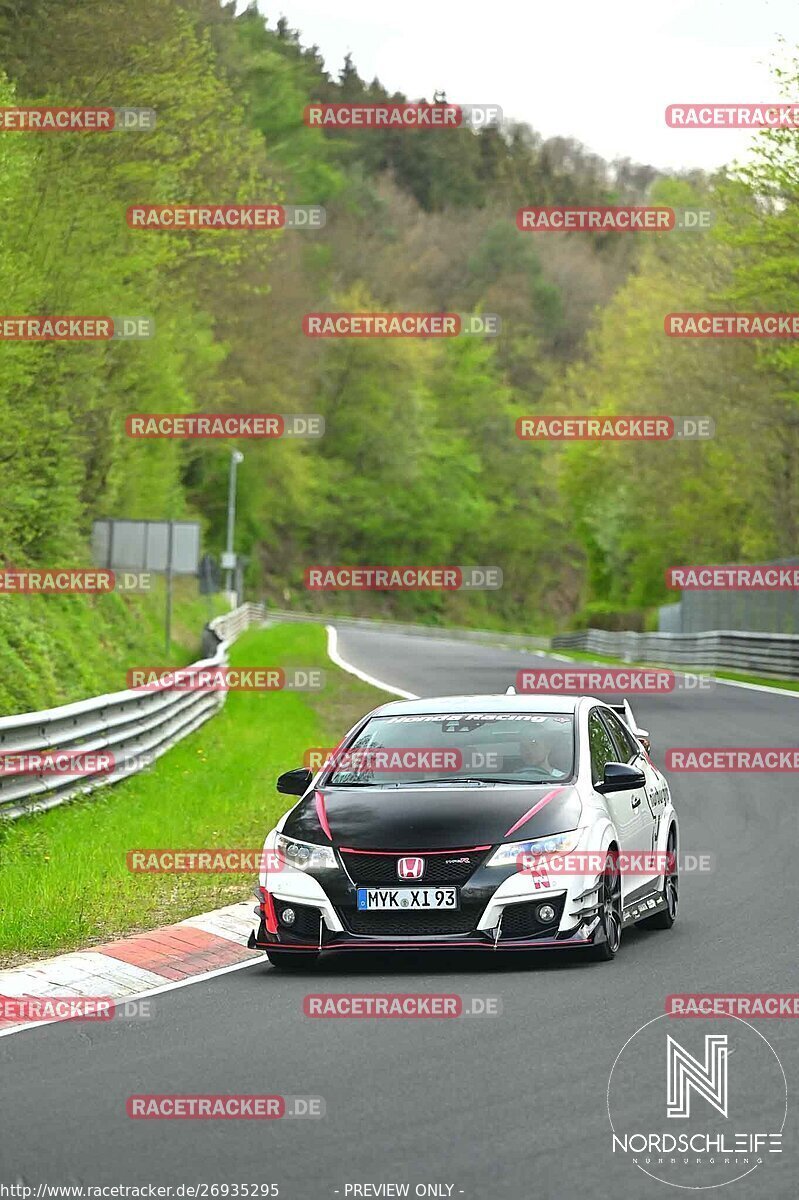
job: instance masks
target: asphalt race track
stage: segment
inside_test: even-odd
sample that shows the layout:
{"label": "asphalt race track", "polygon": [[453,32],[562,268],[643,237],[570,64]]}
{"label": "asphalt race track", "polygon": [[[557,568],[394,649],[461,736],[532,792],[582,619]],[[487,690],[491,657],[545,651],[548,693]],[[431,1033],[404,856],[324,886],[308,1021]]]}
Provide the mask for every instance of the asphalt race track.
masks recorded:
{"label": "asphalt race track", "polygon": [[[682,850],[715,854],[715,871],[682,878],[679,919],[671,932],[625,931],[620,956],[611,964],[583,964],[564,956],[421,955],[329,959],[309,974],[286,976],[261,963],[155,997],[151,1021],[53,1025],[0,1039],[0,1179],[93,1184],[277,1183],[282,1198],[345,1197],[347,1184],[410,1183],[452,1185],[438,1194],[479,1198],[664,1197],[671,1193],[612,1151],[605,1098],[610,1068],[625,1042],[641,1025],[664,1012],[664,997],[675,992],[797,992],[799,798],[795,774],[683,774],[670,777],[682,824]],[[377,678],[421,695],[504,691],[520,667],[558,664],[518,651],[348,627],[338,632],[341,657]],[[799,698],[720,685],[711,690],[639,698],[634,706],[639,722],[651,731],[656,763],[668,746],[795,746]],[[130,1093],[229,1093],[324,1096],[325,1119],[265,1121],[131,1121],[124,1111]],[[313,1020],[303,1016],[302,999],[309,992],[442,992],[502,999],[498,1017],[449,1020]],[[799,1191],[797,1022],[784,1019],[758,1022],[784,1066],[791,1098],[784,1153],[723,1193],[732,1200],[795,1197]]]}

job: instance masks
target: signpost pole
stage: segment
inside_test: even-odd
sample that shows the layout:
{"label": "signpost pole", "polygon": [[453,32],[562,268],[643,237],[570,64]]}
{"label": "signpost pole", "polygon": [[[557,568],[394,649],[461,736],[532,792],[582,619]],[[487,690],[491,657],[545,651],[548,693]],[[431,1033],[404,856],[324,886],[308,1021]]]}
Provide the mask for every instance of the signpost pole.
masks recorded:
{"label": "signpost pole", "polygon": [[165,641],[167,659],[171,652],[171,635],[173,591],[173,521],[169,519],[167,534],[166,575],[166,598],[165,621]]}
{"label": "signpost pole", "polygon": [[226,575],[225,589],[229,596],[232,590],[232,572],[235,561],[234,550],[234,539],[236,504],[236,468],[244,459],[244,455],[236,450],[232,450],[230,459],[227,516],[227,528],[226,551],[224,556]]}

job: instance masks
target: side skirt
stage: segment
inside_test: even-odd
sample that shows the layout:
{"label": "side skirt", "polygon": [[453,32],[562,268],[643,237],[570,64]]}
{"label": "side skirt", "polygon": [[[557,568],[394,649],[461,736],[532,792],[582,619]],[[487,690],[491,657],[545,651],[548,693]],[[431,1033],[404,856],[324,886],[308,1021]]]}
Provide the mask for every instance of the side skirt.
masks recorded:
{"label": "side skirt", "polygon": [[667,907],[664,892],[661,888],[652,889],[651,885],[647,885],[646,890],[642,889],[640,896],[635,894],[628,897],[622,911],[622,928]]}

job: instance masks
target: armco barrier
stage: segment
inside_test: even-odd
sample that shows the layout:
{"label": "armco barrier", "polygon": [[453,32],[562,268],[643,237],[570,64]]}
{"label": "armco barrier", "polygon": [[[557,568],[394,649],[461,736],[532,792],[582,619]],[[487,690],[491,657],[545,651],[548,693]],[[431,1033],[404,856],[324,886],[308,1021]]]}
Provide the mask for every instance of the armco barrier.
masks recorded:
{"label": "armco barrier", "polygon": [[[223,706],[227,693],[166,689],[152,693],[125,690],[38,712],[0,718],[0,755],[34,753],[49,750],[114,753],[115,760],[126,758],[134,761],[110,773],[76,777],[53,774],[0,775],[0,819],[11,819],[50,808],[136,773],[142,767],[137,760],[142,756],[158,757],[210,718]],[[262,605],[247,604],[210,622],[204,633],[204,653],[207,647],[208,631],[215,648],[207,657],[191,665],[196,668],[226,665],[228,646],[251,624],[263,621]]]}
{"label": "armco barrier", "polygon": [[268,609],[267,617],[282,621],[331,623],[340,628],[362,628],[452,641],[481,643],[509,649],[542,652],[549,650],[572,649],[633,662],[659,663],[700,670],[727,669],[774,678],[799,679],[799,635],[732,631],[715,631],[687,634],[619,632],[592,629],[548,637],[452,627],[414,625],[376,619]]}
{"label": "armco barrier", "polygon": [[633,662],[658,663],[702,670],[727,669],[766,677],[799,678],[799,635],[732,631],[711,631],[685,634],[617,632],[591,629],[584,631],[557,635],[552,638],[552,649],[572,649]]}

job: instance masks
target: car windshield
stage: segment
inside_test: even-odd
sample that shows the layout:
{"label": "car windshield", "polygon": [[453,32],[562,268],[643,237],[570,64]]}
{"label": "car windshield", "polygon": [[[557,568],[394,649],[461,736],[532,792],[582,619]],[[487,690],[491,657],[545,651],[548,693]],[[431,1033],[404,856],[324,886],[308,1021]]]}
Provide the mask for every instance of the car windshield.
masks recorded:
{"label": "car windshield", "polygon": [[565,713],[499,713],[470,712],[415,715],[390,715],[371,718],[347,749],[338,751],[324,783],[329,786],[408,785],[412,783],[545,783],[561,781],[572,776],[574,761],[573,716]]}

